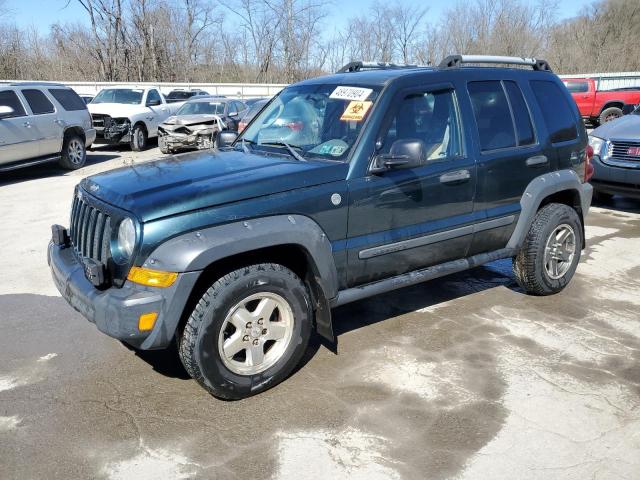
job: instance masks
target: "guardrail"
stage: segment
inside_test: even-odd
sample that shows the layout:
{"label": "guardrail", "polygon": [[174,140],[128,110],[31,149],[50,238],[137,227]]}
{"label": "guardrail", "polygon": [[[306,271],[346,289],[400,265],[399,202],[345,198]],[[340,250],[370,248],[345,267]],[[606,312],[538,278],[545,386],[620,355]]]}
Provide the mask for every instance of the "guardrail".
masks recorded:
{"label": "guardrail", "polygon": [[[241,83],[216,83],[144,82],[91,82],[62,81],[54,83],[62,83],[74,89],[78,94],[85,95],[94,95],[104,88],[117,85],[120,86],[141,87],[158,87],[164,95],[175,89],[199,89],[204,90],[213,95],[223,95],[231,97],[236,97],[241,99],[255,97],[271,97],[280,91],[287,84],[263,84]],[[0,83],[8,83],[21,82],[17,80],[0,80]]]}

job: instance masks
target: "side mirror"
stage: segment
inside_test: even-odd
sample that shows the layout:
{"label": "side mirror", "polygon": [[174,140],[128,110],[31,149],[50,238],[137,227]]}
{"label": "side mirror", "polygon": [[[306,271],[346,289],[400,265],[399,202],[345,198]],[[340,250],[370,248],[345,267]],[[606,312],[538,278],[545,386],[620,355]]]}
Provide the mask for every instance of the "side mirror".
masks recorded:
{"label": "side mirror", "polygon": [[625,104],[622,109],[623,116],[631,113],[636,109],[636,105],[630,104]]}
{"label": "side mirror", "polygon": [[151,100],[147,101],[147,106],[158,106],[162,104],[161,100],[157,100]]}
{"label": "side mirror", "polygon": [[226,147],[230,146],[236,140],[238,136],[238,132],[228,131],[223,131],[218,134],[217,144],[219,148]]}
{"label": "side mirror", "polygon": [[0,119],[12,117],[13,116],[15,112],[13,108],[9,106],[5,106],[3,105],[1,106],[0,107]]}
{"label": "side mirror", "polygon": [[234,112],[229,112],[229,116],[232,117],[236,117],[238,116],[238,112],[236,111],[232,111]]}
{"label": "side mirror", "polygon": [[394,142],[388,154],[378,154],[374,159],[370,172],[374,174],[378,174],[391,169],[408,168],[414,168],[423,165],[426,158],[426,153],[427,149],[425,144],[422,140],[414,139],[402,139]]}

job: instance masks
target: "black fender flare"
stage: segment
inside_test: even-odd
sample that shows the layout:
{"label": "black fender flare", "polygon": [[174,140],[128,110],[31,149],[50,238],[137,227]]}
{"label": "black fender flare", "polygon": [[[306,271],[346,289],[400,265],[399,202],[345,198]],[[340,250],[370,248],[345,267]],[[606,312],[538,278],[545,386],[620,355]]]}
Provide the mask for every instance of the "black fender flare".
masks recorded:
{"label": "black fender flare", "polygon": [[521,248],[535,216],[538,211],[543,200],[552,195],[564,191],[570,191],[574,190],[578,192],[582,216],[585,217],[591,204],[593,188],[589,183],[583,183],[574,170],[566,169],[541,175],[532,180],[528,185],[520,200],[521,210],[516,226],[506,247],[516,251]]}
{"label": "black fender flare", "polygon": [[300,247],[305,251],[313,278],[311,284],[318,333],[335,344],[331,319],[330,300],[338,295],[338,276],[332,251],[331,243],[324,231],[314,220],[302,215],[277,215],[230,223],[194,231],[174,237],[158,246],[147,258],[142,267],[153,269],[181,273],[185,272],[202,271],[217,261],[236,255],[253,251],[263,248],[292,244]]}

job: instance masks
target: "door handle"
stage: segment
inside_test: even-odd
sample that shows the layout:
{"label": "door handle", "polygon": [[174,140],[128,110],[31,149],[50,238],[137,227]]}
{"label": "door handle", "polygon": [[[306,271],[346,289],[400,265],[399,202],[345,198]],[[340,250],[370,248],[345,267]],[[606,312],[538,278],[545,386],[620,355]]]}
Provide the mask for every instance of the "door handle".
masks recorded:
{"label": "door handle", "polygon": [[64,127],[66,124],[67,123],[63,120],[61,119],[57,119],[53,121],[60,126]]}
{"label": "door handle", "polygon": [[23,126],[27,128],[31,128],[32,126],[31,122],[27,121],[26,120],[23,124]]}
{"label": "door handle", "polygon": [[548,158],[544,155],[536,155],[538,156],[533,156],[527,159],[525,164],[529,167],[544,165],[548,164]]}
{"label": "door handle", "polygon": [[466,181],[470,179],[471,175],[469,170],[461,170],[444,174],[439,177],[440,183],[450,184],[453,183],[461,183]]}

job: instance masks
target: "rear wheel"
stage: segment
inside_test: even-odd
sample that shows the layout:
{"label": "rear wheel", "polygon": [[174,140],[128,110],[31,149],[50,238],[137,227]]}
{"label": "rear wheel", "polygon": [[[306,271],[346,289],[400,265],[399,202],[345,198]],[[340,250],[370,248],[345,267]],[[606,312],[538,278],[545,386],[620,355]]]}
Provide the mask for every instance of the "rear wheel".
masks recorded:
{"label": "rear wheel", "polygon": [[181,337],[179,351],[180,357],[187,372],[214,396],[227,399],[241,399],[263,391],[285,379],[300,361],[307,347],[311,333],[312,312],[309,296],[305,285],[291,270],[279,264],[257,264],[238,269],[215,281],[204,294],[188,319]]}
{"label": "rear wheel", "polygon": [[81,168],[86,162],[86,149],[84,140],[80,135],[74,134],[65,136],[62,149],[61,156],[59,163],[62,168],[69,170],[75,170]]}
{"label": "rear wheel", "polygon": [[611,107],[604,109],[601,113],[599,117],[599,124],[603,124],[610,121],[617,119],[623,115],[622,109],[615,107]]}
{"label": "rear wheel", "polygon": [[520,286],[528,293],[536,295],[549,295],[561,291],[573,277],[579,261],[583,242],[581,221],[576,211],[572,208],[563,204],[551,203],[540,209],[536,215],[525,240],[524,244],[513,261],[513,267],[516,278]]}

